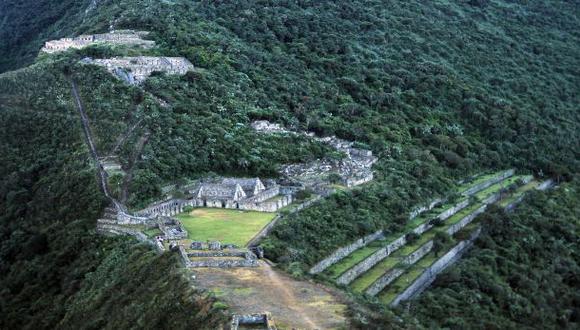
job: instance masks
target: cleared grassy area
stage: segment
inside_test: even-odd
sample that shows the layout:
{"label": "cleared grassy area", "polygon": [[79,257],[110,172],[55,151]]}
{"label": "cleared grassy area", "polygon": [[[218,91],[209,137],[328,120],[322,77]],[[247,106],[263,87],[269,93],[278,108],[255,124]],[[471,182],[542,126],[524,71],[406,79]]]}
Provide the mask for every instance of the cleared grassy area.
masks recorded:
{"label": "cleared grassy area", "polygon": [[343,273],[369,256],[385,245],[386,245],[386,240],[377,240],[370,243],[366,246],[359,249],[355,251],[337,263],[327,269],[326,272],[329,276],[333,278],[337,278]]}
{"label": "cleared grassy area", "polygon": [[206,208],[197,208],[188,213],[183,213],[176,216],[182,223],[188,234],[188,238],[192,240],[199,241],[216,240],[224,243],[228,243],[243,246],[255,235],[274,218],[276,214],[272,213],[226,209]]}

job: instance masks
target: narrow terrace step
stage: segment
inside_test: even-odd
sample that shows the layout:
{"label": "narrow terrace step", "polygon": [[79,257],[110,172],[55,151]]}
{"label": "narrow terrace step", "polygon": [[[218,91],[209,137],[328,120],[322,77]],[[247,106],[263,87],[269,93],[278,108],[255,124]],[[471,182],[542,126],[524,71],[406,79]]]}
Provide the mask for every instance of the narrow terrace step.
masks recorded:
{"label": "narrow terrace step", "polygon": [[[360,292],[366,289],[366,293],[370,295],[375,295],[379,292],[386,286],[403,273],[400,269],[395,269],[396,260],[401,258],[417,247],[417,244],[424,244],[428,241],[432,243],[431,239],[435,236],[436,231],[431,230],[423,235],[418,242],[411,245],[407,245],[383,260],[352,282],[351,286],[355,291]],[[484,212],[488,204],[497,201],[499,194],[496,187],[492,186],[487,188],[482,197],[485,198],[483,203],[474,204],[462,210],[446,220],[444,230],[448,235],[453,235],[473,221],[478,215]],[[512,179],[515,182],[521,178],[516,177]],[[418,257],[415,261],[420,260]],[[527,177],[524,182],[529,179]]]}

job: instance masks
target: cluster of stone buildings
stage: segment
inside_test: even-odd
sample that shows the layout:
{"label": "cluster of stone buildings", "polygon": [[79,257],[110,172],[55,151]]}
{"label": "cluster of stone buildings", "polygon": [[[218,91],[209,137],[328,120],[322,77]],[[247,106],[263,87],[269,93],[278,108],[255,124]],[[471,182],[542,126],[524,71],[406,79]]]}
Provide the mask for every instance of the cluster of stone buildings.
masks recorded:
{"label": "cluster of stone buildings", "polygon": [[258,132],[270,134],[280,133],[293,134],[302,134],[322,143],[329,145],[346,156],[341,159],[321,159],[305,163],[285,165],[281,170],[281,174],[290,179],[301,183],[306,186],[315,188],[329,184],[330,175],[334,174],[340,178],[340,183],[347,187],[351,187],[365,183],[373,179],[372,166],[377,160],[372,151],[354,147],[354,143],[340,139],[334,136],[321,138],[315,137],[313,133],[293,132],[285,129],[278,124],[268,122],[263,120],[252,123],[252,127]]}
{"label": "cluster of stone buildings", "polygon": [[118,30],[107,33],[90,35],[81,35],[77,37],[69,38],[62,38],[57,40],[47,41],[41,51],[47,53],[52,53],[61,52],[70,49],[80,49],[93,44],[102,43],[106,43],[116,45],[121,45],[138,46],[144,48],[150,48],[156,45],[154,41],[141,39],[150,33],[145,31],[122,30]]}
{"label": "cluster of stone buildings", "polygon": [[174,75],[182,75],[194,69],[193,64],[185,58],[181,57],[161,57],[140,56],[136,57],[115,57],[107,59],[95,59],[87,58],[83,59],[83,63],[88,64],[92,64],[104,67],[107,71],[130,84],[140,84],[154,72],[162,72]]}
{"label": "cluster of stone buildings", "polygon": [[183,212],[184,208],[188,206],[193,207],[205,207],[274,212],[292,203],[292,195],[287,193],[285,189],[272,180],[266,180],[265,183],[258,178],[216,178],[197,182],[184,188],[185,198],[179,199],[172,199],[151,205],[145,209],[136,213],[143,216],[152,215],[160,215],[171,216]]}

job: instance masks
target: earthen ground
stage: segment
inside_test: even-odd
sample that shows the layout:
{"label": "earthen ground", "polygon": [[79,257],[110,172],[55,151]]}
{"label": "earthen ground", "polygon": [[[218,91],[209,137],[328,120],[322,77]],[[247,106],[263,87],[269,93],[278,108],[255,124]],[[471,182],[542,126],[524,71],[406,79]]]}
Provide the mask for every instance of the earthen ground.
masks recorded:
{"label": "earthen ground", "polygon": [[260,267],[254,268],[217,269],[214,268],[194,270],[196,284],[205,289],[213,291],[219,299],[229,305],[232,313],[238,313],[242,314],[270,312],[278,329],[348,329],[347,321],[344,315],[346,308],[342,295],[334,290],[308,281],[298,281],[276,270],[266,262],[260,261]]}

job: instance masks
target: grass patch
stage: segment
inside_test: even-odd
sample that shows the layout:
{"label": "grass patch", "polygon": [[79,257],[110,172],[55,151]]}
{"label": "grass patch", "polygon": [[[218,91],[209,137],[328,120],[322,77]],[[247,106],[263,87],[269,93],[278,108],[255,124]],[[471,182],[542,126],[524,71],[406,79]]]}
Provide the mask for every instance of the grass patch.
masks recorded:
{"label": "grass patch", "polygon": [[399,259],[389,256],[378,263],[372,268],[363,274],[350,284],[352,289],[357,292],[362,292],[378,279],[382,276],[388,271],[395,267],[399,263]]}
{"label": "grass patch", "polygon": [[407,272],[402,275],[397,279],[389,286],[379,294],[379,300],[385,304],[390,304],[395,298],[398,295],[402,292],[418,277],[424,272],[424,268],[415,267],[411,267]]}
{"label": "grass patch", "polygon": [[229,209],[201,208],[197,208],[190,212],[177,215],[177,217],[182,223],[188,234],[188,238],[192,240],[199,241],[216,240],[224,243],[228,243],[243,246],[261,230],[266,225],[275,217],[274,213],[235,210]]}
{"label": "grass patch", "polygon": [[161,230],[157,228],[151,228],[143,231],[143,232],[146,236],[150,238],[153,237],[158,236],[163,234]]}

